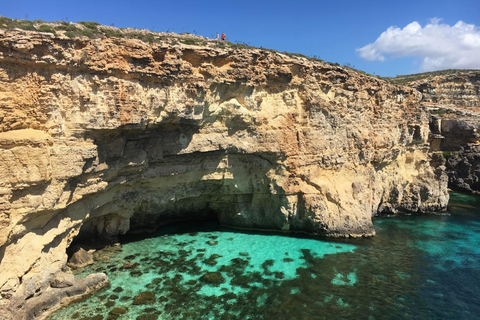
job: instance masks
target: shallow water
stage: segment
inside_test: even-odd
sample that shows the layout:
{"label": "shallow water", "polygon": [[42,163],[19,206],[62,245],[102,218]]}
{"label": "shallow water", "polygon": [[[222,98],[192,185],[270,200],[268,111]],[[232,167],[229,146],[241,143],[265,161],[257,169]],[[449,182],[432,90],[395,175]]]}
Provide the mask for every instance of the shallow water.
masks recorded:
{"label": "shallow water", "polygon": [[130,239],[119,248],[112,248],[99,254],[98,258],[105,261],[83,269],[82,274],[104,271],[108,274],[112,286],[83,301],[56,312],[49,319],[321,319],[478,319],[480,290],[480,198],[452,193],[448,215],[411,216],[375,219],[377,236],[369,239],[354,239],[339,241],[324,241],[311,238],[269,234],[237,232],[219,227],[213,223],[181,224],[165,228],[147,238]]}

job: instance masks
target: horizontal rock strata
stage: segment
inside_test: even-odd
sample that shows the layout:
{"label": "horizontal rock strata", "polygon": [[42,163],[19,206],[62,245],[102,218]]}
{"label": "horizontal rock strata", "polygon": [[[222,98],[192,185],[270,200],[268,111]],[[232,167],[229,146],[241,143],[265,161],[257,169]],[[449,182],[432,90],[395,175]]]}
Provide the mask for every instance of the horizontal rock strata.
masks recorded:
{"label": "horizontal rock strata", "polygon": [[425,105],[433,115],[431,121],[431,138],[433,150],[441,151],[446,159],[446,169],[449,179],[448,185],[450,189],[461,192],[474,193],[480,193],[480,115],[478,107],[480,107],[480,70],[459,70],[455,72],[447,71],[442,74],[433,74],[423,79],[410,81],[406,84],[416,89],[422,94],[421,104]]}
{"label": "horizontal rock strata", "polygon": [[381,80],[338,67],[259,49],[241,50],[149,43],[131,39],[73,39],[49,34],[14,30],[0,32],[0,284],[3,306],[24,297],[34,297],[49,288],[51,280],[67,263],[66,251],[75,236],[113,237],[131,230],[151,229],[166,222],[216,217],[224,226],[305,232],[333,236],[373,236],[372,215],[380,213],[427,212],[445,209],[448,199],[443,162],[428,151],[429,115],[419,104],[420,95],[416,90],[388,84]]}
{"label": "horizontal rock strata", "polygon": [[467,71],[460,71],[448,74],[435,75],[419,80],[409,82],[408,85],[416,89],[422,93],[422,101],[428,103],[444,105],[451,105],[459,107],[465,107],[469,108],[474,107],[480,107],[480,71],[473,70]]}

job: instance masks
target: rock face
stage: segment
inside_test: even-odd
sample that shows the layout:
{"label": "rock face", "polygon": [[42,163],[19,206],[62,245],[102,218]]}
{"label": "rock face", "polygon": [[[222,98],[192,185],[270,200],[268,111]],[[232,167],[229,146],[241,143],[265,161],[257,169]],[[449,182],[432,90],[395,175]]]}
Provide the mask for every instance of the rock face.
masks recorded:
{"label": "rock face", "polygon": [[441,159],[428,151],[429,119],[427,111],[419,105],[420,96],[417,91],[326,64],[258,49],[238,50],[179,45],[147,44],[138,40],[112,39],[70,39],[49,34],[15,30],[0,32],[0,267],[0,290],[4,306],[46,290],[57,272],[66,266],[66,251],[74,237],[113,237],[131,230],[151,229],[166,222],[216,217],[225,226],[306,232],[334,236],[373,236],[372,215],[381,213],[442,211],[447,205],[446,177]]}
{"label": "rock face", "polygon": [[449,180],[448,185],[452,190],[469,193],[480,193],[480,114],[472,111],[466,113],[458,111],[455,117],[443,118],[443,119],[435,116],[431,118],[431,123],[439,123],[438,128],[434,133],[440,136],[440,142],[438,150],[441,150],[446,160],[446,171]]}
{"label": "rock face", "polygon": [[421,103],[426,107],[431,109],[436,115],[431,118],[431,131],[437,137],[432,137],[432,147],[436,150],[442,151],[446,159],[446,167],[449,180],[448,187],[456,191],[471,193],[480,193],[480,115],[478,107],[480,107],[480,71],[464,71],[460,70],[454,73],[434,75],[423,79],[409,82],[408,85],[418,90],[422,93]]}
{"label": "rock face", "polygon": [[459,107],[480,107],[480,71],[459,71],[455,73],[433,76],[419,80],[410,82],[409,85],[419,91],[423,94],[422,101],[424,102],[443,105],[453,105]]}

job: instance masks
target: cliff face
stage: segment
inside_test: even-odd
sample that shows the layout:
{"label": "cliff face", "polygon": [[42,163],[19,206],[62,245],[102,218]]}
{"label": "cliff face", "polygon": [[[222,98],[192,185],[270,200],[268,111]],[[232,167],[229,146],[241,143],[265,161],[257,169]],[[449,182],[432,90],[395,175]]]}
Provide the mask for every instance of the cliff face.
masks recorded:
{"label": "cliff face", "polygon": [[457,73],[438,75],[415,81],[411,81],[408,85],[418,90],[423,94],[422,101],[428,103],[444,105],[451,105],[459,107],[480,107],[480,71],[458,71]]}
{"label": "cliff face", "polygon": [[471,71],[459,70],[454,73],[450,73],[433,75],[421,80],[409,81],[408,85],[422,92],[421,102],[434,113],[431,122],[435,124],[432,133],[439,136],[437,149],[442,151],[446,159],[446,172],[449,178],[448,187],[456,191],[474,193],[480,193],[480,115],[478,107],[480,107],[480,71],[469,70]]}
{"label": "cliff face", "polygon": [[420,95],[415,90],[390,84],[337,67],[258,49],[231,50],[183,45],[147,44],[137,40],[107,39],[81,40],[19,30],[0,33],[0,260],[0,287],[4,305],[33,296],[50,286],[51,279],[66,266],[66,249],[77,235],[113,237],[131,230],[149,229],[169,221],[215,217],[226,226],[307,232],[336,236],[374,235],[371,216],[378,213],[425,212],[445,209],[448,199],[441,157],[431,156],[427,140],[429,132],[428,113],[419,104]]}
{"label": "cliff face", "polygon": [[431,117],[431,122],[437,124],[433,130],[434,135],[440,138],[437,149],[442,151],[443,155],[446,159],[446,172],[449,179],[448,186],[453,190],[461,192],[474,193],[480,193],[480,113],[471,111],[456,110],[455,114],[444,117],[435,116]]}

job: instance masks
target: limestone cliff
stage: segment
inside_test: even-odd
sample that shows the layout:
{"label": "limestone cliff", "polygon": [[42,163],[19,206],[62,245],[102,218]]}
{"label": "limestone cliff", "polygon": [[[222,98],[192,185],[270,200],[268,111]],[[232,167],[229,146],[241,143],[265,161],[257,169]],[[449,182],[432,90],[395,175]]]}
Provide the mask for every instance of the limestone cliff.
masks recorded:
{"label": "limestone cliff", "polygon": [[22,304],[26,297],[33,297],[46,290],[57,273],[66,268],[66,250],[76,235],[112,237],[133,230],[151,229],[166,222],[216,217],[225,226],[306,232],[334,236],[373,236],[372,216],[379,213],[428,212],[445,209],[448,199],[443,162],[429,151],[429,113],[419,104],[420,96],[417,91],[327,64],[259,49],[240,50],[161,43],[148,44],[134,39],[71,39],[46,33],[13,30],[0,32],[0,287],[3,307]]}
{"label": "limestone cliff", "polygon": [[[480,107],[480,70],[446,70],[448,71],[434,73],[424,78],[416,80],[408,81],[408,85],[416,89],[422,93],[422,102],[438,105],[474,108]],[[409,76],[405,76],[407,80]],[[401,77],[396,80],[401,80]]]}
{"label": "limestone cliff", "polygon": [[432,112],[431,124],[432,134],[431,138],[436,150],[442,151],[446,161],[446,172],[449,178],[448,187],[456,191],[471,193],[480,193],[480,108],[480,70],[447,70],[431,73],[399,77],[395,81],[401,81],[421,92],[422,96],[421,103]]}

